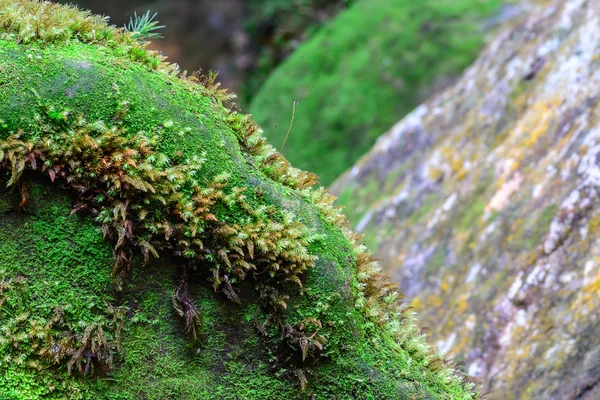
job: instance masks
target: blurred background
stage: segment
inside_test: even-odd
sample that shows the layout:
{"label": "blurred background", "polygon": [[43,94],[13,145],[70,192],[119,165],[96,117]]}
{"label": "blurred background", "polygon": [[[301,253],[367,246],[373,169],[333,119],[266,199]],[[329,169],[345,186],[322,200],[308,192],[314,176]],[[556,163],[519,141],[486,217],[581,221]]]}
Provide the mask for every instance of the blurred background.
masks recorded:
{"label": "blurred background", "polygon": [[190,72],[201,69],[218,71],[220,83],[239,95],[237,101],[243,111],[252,113],[272,144],[279,148],[283,143],[291,118],[293,101],[299,102],[294,123],[284,154],[296,167],[317,172],[323,185],[328,186],[372,146],[377,137],[432,93],[452,83],[475,58],[483,45],[486,33],[511,13],[512,7],[499,0],[147,0],[63,0],[108,17],[116,26],[124,26],[134,14],[157,13],[162,38],[154,39],[150,45]]}

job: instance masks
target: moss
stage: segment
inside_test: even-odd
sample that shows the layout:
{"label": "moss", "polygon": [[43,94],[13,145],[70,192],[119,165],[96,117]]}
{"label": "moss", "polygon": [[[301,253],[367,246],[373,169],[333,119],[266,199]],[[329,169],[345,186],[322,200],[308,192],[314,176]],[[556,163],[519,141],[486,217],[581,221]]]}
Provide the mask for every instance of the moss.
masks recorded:
{"label": "moss", "polygon": [[[0,346],[0,394],[9,398],[21,399],[47,397],[60,398],[60,393],[74,393],[74,397],[85,398],[88,392],[85,382],[70,379],[66,368],[59,370],[48,370],[44,365],[53,365],[50,361],[38,362],[38,348],[32,346],[36,338],[29,335],[35,325],[44,325],[51,320],[58,306],[62,309],[63,326],[68,326],[78,334],[82,334],[86,325],[100,320],[108,322],[108,317],[104,312],[107,303],[115,303],[109,271],[113,260],[110,246],[104,242],[98,228],[89,222],[85,223],[77,216],[69,216],[71,205],[53,188],[32,183],[32,193],[36,196],[29,208],[32,213],[18,213],[15,208],[4,211],[0,219],[0,283],[12,282],[12,288],[0,288],[0,319],[1,323]],[[15,203],[14,195],[1,188],[0,195],[4,201]],[[65,334],[61,328],[52,332],[55,337]],[[2,187],[7,183],[3,178]]]}
{"label": "moss", "polygon": [[[477,388],[430,349],[410,314],[400,304],[402,296],[347,227],[326,190],[310,190],[314,177],[294,168],[261,137],[259,128],[247,117],[222,105],[228,94],[219,90],[211,76],[197,74],[190,78],[166,73],[167,66],[146,64],[156,55],[130,41],[129,35],[101,24],[96,18],[51,4],[20,0],[11,14],[0,14],[4,35],[0,42],[0,81],[12,82],[0,94],[0,158],[9,190],[1,192],[6,211],[0,218],[6,240],[2,241],[0,309],[3,324],[0,352],[6,365],[0,378],[0,395],[18,398],[55,397],[127,399],[148,398],[296,398],[316,396],[339,398],[366,397],[478,398]],[[91,31],[101,32],[110,39],[95,40]],[[69,15],[73,18],[60,22],[58,15]]]}
{"label": "moss", "polygon": [[264,128],[267,137],[277,147],[282,146],[290,120],[293,101],[299,101],[293,127],[286,145],[286,156],[298,167],[317,172],[323,184],[327,185],[348,168],[372,145],[377,137],[421,101],[435,84],[458,75],[476,56],[483,42],[483,34],[480,30],[481,22],[499,6],[501,2],[472,0],[450,1],[371,0],[357,2],[320,30],[272,74],[252,103],[250,111]]}
{"label": "moss", "polygon": [[[5,275],[20,276],[26,271],[28,302],[23,310],[49,319],[55,306],[62,306],[66,311],[65,318],[77,325],[84,321],[109,318],[97,306],[107,300],[123,306],[128,316],[121,342],[123,348],[118,365],[110,374],[93,379],[69,375],[64,367],[46,367],[39,371],[29,366],[7,365],[2,378],[3,395],[18,399],[42,397],[61,399],[67,393],[76,398],[136,399],[142,397],[150,399],[227,397],[284,399],[302,397],[294,382],[272,375],[272,355],[266,346],[269,340],[256,335],[254,321],[257,316],[256,298],[250,294],[243,305],[235,306],[199,281],[192,283],[195,302],[203,317],[200,341],[194,345],[181,334],[183,327],[171,306],[172,281],[177,277],[176,263],[168,259],[154,261],[144,267],[135,268],[122,293],[116,293],[110,281],[111,254],[109,245],[103,242],[101,234],[88,219],[70,214],[71,202],[61,191],[42,181],[30,181],[32,196],[31,213],[18,213],[15,208],[2,218],[2,267]],[[396,381],[398,376],[419,382],[422,365],[409,366],[408,361],[386,346],[384,336],[373,343],[364,328],[360,328],[361,314],[349,303],[351,271],[343,269],[337,272],[349,249],[345,237],[332,231],[331,242],[315,245],[314,251],[321,253],[326,247],[335,255],[332,261],[320,262],[307,279],[307,292],[295,303],[297,319],[315,316],[339,327],[335,335],[329,337],[331,361],[321,365],[307,378],[316,379],[306,395],[313,394],[327,398],[343,396],[354,397],[367,393],[373,398],[394,398],[399,394],[430,398],[428,385]],[[20,196],[5,191],[15,205]],[[15,351],[2,347],[2,357]],[[279,370],[284,377],[287,371]],[[69,263],[76,256],[77,262]]]}

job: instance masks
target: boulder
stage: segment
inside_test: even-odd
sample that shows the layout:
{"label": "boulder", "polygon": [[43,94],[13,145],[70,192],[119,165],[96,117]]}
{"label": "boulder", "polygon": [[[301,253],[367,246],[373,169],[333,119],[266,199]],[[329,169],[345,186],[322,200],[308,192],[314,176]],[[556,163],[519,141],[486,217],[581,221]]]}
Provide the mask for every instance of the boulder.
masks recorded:
{"label": "boulder", "polygon": [[238,112],[228,93],[218,88],[213,76],[198,73],[188,77],[135,39],[139,36],[108,26],[105,19],[70,7],[32,0],[0,0],[0,325],[0,399],[141,399],[440,398],[467,399],[480,397],[478,387],[432,349],[416,326],[411,312],[401,305],[402,297],[344,221],[325,190],[311,188],[316,177],[294,168],[264,140],[251,118]]}

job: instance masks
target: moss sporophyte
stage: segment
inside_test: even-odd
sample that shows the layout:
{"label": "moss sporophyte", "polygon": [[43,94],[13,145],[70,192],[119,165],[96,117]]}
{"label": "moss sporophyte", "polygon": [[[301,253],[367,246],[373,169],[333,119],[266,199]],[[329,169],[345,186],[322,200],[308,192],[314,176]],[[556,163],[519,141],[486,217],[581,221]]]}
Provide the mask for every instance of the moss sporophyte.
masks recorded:
{"label": "moss sporophyte", "polygon": [[[0,164],[10,191],[0,192],[0,232],[4,241],[0,261],[0,395],[18,398],[75,396],[81,398],[210,398],[205,379],[217,378],[222,397],[286,398],[319,395],[323,398],[368,395],[374,398],[405,397],[478,398],[478,387],[430,348],[393,282],[383,275],[358,236],[351,232],[326,189],[314,189],[316,176],[296,169],[262,137],[260,128],[230,102],[233,96],[218,87],[214,74],[197,73],[188,76],[126,31],[107,25],[106,19],[66,6],[27,0],[0,0]],[[244,338],[244,348],[257,356],[242,360],[236,334]],[[105,263],[112,259],[112,286],[107,284]],[[243,386],[232,378],[250,374],[254,379]],[[168,310],[162,300],[168,292],[171,306]],[[188,339],[182,342],[172,331]]]}

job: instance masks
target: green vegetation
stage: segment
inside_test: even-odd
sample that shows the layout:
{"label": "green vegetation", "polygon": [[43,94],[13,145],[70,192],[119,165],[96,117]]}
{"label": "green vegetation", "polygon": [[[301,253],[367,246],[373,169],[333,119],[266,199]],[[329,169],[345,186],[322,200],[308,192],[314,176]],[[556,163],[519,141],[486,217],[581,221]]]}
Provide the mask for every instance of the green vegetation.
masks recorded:
{"label": "green vegetation", "polygon": [[288,57],[294,52],[300,43],[308,39],[328,20],[353,3],[356,0],[249,0],[248,5],[249,9],[246,30],[254,42],[261,45],[257,48],[257,61],[245,80],[242,90],[242,100],[244,104],[250,103],[252,98],[256,95],[270,74]]}
{"label": "green vegetation", "polygon": [[130,18],[129,23],[125,27],[126,31],[132,33],[133,37],[140,41],[144,41],[148,39],[160,38],[163,36],[156,31],[165,27],[157,24],[159,22],[154,20],[157,15],[155,12],[151,17],[149,9],[146,13],[139,16],[134,11],[134,16]]}
{"label": "green vegetation", "polygon": [[478,388],[427,344],[411,313],[401,305],[402,297],[346,224],[326,190],[313,190],[314,176],[291,167],[265,140],[249,117],[223,105],[231,96],[219,89],[211,75],[184,76],[128,33],[106,25],[103,19],[63,6],[27,0],[0,0],[0,170],[2,182],[0,201],[0,396],[13,399],[48,398],[164,399],[169,398],[357,398],[478,398]]}
{"label": "green vegetation", "polygon": [[295,122],[285,148],[285,154],[295,166],[318,173],[322,184],[327,185],[348,168],[374,143],[375,139],[411,110],[439,84],[458,75],[474,60],[483,43],[483,22],[502,2],[498,0],[483,1],[479,0],[366,0],[357,2],[320,30],[281,65],[269,78],[253,102],[250,110],[272,144],[278,148],[282,145],[290,121],[293,101],[298,101]]}

